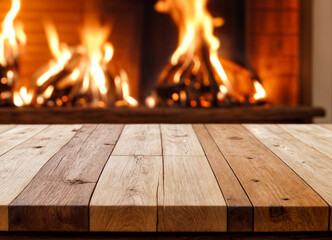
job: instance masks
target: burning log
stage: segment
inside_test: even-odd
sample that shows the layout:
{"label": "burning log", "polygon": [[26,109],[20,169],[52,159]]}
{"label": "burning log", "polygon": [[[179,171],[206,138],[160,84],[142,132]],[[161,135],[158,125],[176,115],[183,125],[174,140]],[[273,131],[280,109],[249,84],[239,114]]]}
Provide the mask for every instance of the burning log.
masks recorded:
{"label": "burning log", "polygon": [[20,9],[20,0],[12,0],[12,4],[11,8],[7,14],[5,18],[1,24],[0,35],[0,106],[13,106],[15,99],[15,94],[14,90],[19,80],[18,73],[18,60],[21,47],[25,45],[26,41],[26,37],[23,30],[23,26],[20,22],[14,21]]}
{"label": "burning log", "polygon": [[107,40],[110,32],[109,27],[100,25],[96,17],[91,15],[85,22],[81,35],[81,45],[69,47],[67,45],[59,43],[58,35],[54,26],[50,22],[45,23],[45,27],[50,48],[54,59],[38,71],[35,75],[33,83],[30,87],[30,91],[32,96],[32,104],[38,106],[47,106],[51,107],[56,106],[78,106],[105,107],[113,105],[118,106],[137,106],[138,102],[130,96],[129,91],[128,76],[124,70],[116,67],[112,60],[114,52],[113,46]]}
{"label": "burning log", "polygon": [[223,25],[223,19],[217,18],[213,18],[207,10],[207,0],[181,1],[183,0],[159,0],[155,6],[156,10],[165,13],[169,13],[179,29],[179,40],[178,47],[173,54],[169,65],[167,65],[161,74],[154,94],[147,99],[151,104],[153,98],[154,104],[170,106],[173,105],[195,107],[207,107],[226,106],[234,104],[248,104],[265,102],[265,92],[258,80],[254,80],[250,72],[237,64],[228,60],[223,59],[218,55],[218,51],[220,43],[213,33],[214,27]]}

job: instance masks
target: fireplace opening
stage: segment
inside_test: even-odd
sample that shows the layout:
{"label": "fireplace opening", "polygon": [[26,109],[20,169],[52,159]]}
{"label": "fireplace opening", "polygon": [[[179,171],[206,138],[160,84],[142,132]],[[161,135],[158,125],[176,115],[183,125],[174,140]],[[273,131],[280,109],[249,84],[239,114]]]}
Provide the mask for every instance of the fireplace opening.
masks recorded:
{"label": "fireplace opening", "polygon": [[[11,55],[7,64],[0,60],[0,71],[1,77],[0,92],[1,106],[31,107],[36,108],[79,107],[92,108],[135,107],[139,105],[144,107],[217,108],[256,106],[263,105],[265,110],[271,106],[297,106],[304,103],[310,92],[302,79],[305,72],[301,58],[306,41],[300,37],[303,35],[303,1],[299,0],[288,1],[284,0],[200,0],[190,1],[168,0],[127,0],[119,1],[101,0],[97,1],[61,0],[52,3],[39,0],[7,0],[0,3],[1,35],[0,47],[8,49],[8,43],[15,39],[15,50],[4,51],[5,55]],[[310,119],[313,111],[316,115],[324,115],[323,110],[311,108],[306,119]],[[10,40],[6,40],[6,31],[17,34]],[[12,30],[3,30],[9,26]]]}

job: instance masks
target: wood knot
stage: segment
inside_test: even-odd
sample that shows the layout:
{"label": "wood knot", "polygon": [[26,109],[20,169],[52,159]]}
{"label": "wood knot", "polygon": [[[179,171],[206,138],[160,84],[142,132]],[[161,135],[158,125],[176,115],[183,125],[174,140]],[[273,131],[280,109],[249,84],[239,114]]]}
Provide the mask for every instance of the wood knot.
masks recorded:
{"label": "wood knot", "polygon": [[231,137],[228,139],[233,140],[243,140],[243,138],[234,136],[235,137]]}
{"label": "wood knot", "polygon": [[35,146],[32,148],[38,149],[43,148],[43,146]]}
{"label": "wood knot", "polygon": [[109,143],[104,143],[104,145],[108,146],[112,145]]}
{"label": "wood knot", "polygon": [[70,180],[66,180],[66,184],[67,183],[70,185],[76,185],[88,183],[80,179],[68,179]]}
{"label": "wood knot", "polygon": [[251,181],[256,183],[260,181],[257,179],[252,179]]}
{"label": "wood knot", "polygon": [[255,159],[252,157],[247,157],[247,159],[251,160]]}
{"label": "wood knot", "polygon": [[287,201],[291,199],[288,198],[286,197],[281,199],[284,201]]}

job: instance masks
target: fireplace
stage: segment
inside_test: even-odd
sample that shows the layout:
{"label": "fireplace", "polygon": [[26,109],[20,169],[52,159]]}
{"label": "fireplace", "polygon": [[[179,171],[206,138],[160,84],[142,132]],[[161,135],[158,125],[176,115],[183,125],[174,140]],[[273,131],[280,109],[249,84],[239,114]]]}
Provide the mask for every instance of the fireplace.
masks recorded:
{"label": "fireplace", "polygon": [[[257,0],[208,0],[207,9],[215,25],[224,25],[214,28],[213,34],[220,43],[216,51],[218,58],[231,82],[231,87],[226,86],[224,79],[206,90],[202,87],[196,89],[196,79],[186,85],[185,80],[181,86],[174,84],[170,87],[158,84],[158,80],[169,64],[174,53],[179,46],[179,25],[173,23],[170,12],[163,13],[157,6],[157,1],[135,0],[112,1],[108,0],[90,1],[73,0],[50,2],[39,0],[21,0],[21,9],[16,18],[23,23],[27,41],[14,65],[18,72],[14,72],[18,83],[14,87],[20,96],[22,104],[4,102],[2,105],[11,106],[0,109],[6,122],[53,122],[49,116],[60,115],[65,118],[64,122],[105,122],[159,122],[179,114],[189,115],[179,122],[276,122],[310,122],[313,116],[323,116],[325,111],[310,106],[310,81],[308,81],[308,58],[302,58],[308,51],[310,44],[303,36],[310,33],[304,25],[303,16],[310,7],[302,0],[273,0],[269,1]],[[65,43],[69,46],[82,46],[82,40],[79,30],[83,28],[86,21],[86,14],[97,13],[97,20],[101,28],[105,26],[112,30],[110,36],[106,36],[102,47],[106,49],[106,43],[112,43],[112,60],[117,72],[111,79],[115,90],[109,94],[113,95],[110,105],[99,99],[90,91],[88,97],[75,96],[75,102],[66,105],[62,95],[67,96],[68,92],[59,91],[50,101],[39,101],[37,94],[24,105],[24,96],[30,92],[23,87],[28,86],[40,76],[40,70],[44,71],[45,64],[53,58],[44,29],[45,21],[52,23],[61,43]],[[4,18],[11,6],[11,0],[0,3],[0,20]],[[204,57],[204,51],[212,46],[203,44],[199,49]],[[117,88],[117,76],[121,77],[121,83],[126,79],[126,87],[122,84]],[[214,64],[206,63],[209,75],[218,74],[209,69]],[[50,84],[42,87],[38,94],[45,93]],[[195,67],[194,61],[181,71],[186,72],[190,66]],[[97,34],[92,30],[88,35],[96,38]],[[74,75],[74,70],[64,77]],[[120,74],[122,70],[126,73],[126,77]],[[161,103],[156,106],[156,97]],[[178,2],[161,0],[158,2]],[[187,90],[192,83],[192,90]],[[2,93],[9,90],[2,88]],[[116,120],[108,115],[116,116]],[[264,93],[259,95],[261,88]],[[219,114],[220,118],[212,117]],[[183,6],[181,11],[189,6]],[[120,92],[115,91],[120,88]]]}

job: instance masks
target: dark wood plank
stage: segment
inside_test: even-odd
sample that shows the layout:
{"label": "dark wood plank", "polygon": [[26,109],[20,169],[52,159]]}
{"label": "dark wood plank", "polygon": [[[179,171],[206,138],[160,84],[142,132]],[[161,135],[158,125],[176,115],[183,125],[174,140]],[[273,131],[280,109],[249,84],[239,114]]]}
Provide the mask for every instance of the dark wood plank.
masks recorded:
{"label": "dark wood plank", "polygon": [[225,199],[227,206],[227,232],[249,232],[253,231],[253,207],[244,190],[243,189],[236,176],[221,153],[205,127],[204,125],[193,125],[198,138],[203,148],[207,158],[214,173]]}
{"label": "dark wood plank", "polygon": [[254,207],[254,231],[258,232],[277,231],[275,232],[290,231],[328,231],[329,217],[329,209],[325,201],[283,162],[248,131],[242,125],[207,125],[207,128],[223,155],[230,165],[247,193]]}
{"label": "dark wood plank", "polygon": [[89,231],[89,202],[99,176],[122,130],[123,125],[84,125],[77,133],[72,140],[48,161],[36,176],[18,197],[13,201],[9,207],[9,227],[10,231]]}
{"label": "dark wood plank", "polygon": [[[277,125],[259,125],[249,124],[245,126],[249,131],[272,151],[289,166],[304,180],[329,204],[331,210],[332,210],[332,159],[296,138]],[[330,210],[330,221],[332,220],[332,215]],[[330,223],[330,230],[332,230],[331,223]]]}
{"label": "dark wood plank", "polygon": [[0,239],[13,240],[111,240],[134,240],[138,239],[145,240],[170,240],[168,239],[177,240],[179,239],[184,240],[255,240],[325,240],[332,240],[332,233],[330,232],[290,233],[208,233],[204,232],[186,233],[121,233],[52,233],[48,232],[44,233],[19,233],[0,233]]}
{"label": "dark wood plank", "polygon": [[284,106],[280,107],[276,106],[253,106],[249,107],[216,108],[206,109],[172,108],[157,108],[151,109],[146,107],[128,108],[110,108],[104,109],[82,108],[0,108],[0,123],[5,124],[11,123],[22,124],[32,123],[37,124],[72,123],[159,123],[294,123],[298,122],[305,123],[310,122],[314,116],[324,116],[325,112],[322,108],[305,107],[301,106],[295,107]]}
{"label": "dark wood plank", "polygon": [[[52,125],[37,134],[4,154],[0,156],[0,231],[8,231],[9,226],[8,221],[8,207],[12,201],[16,198],[29,183],[48,160],[75,135],[75,131],[81,128],[81,125]],[[19,127],[20,131],[13,132],[8,136],[3,139],[4,143],[8,139],[15,139],[21,141],[20,136],[24,139],[24,135],[23,131],[33,135],[34,129],[29,128],[24,130]]]}

